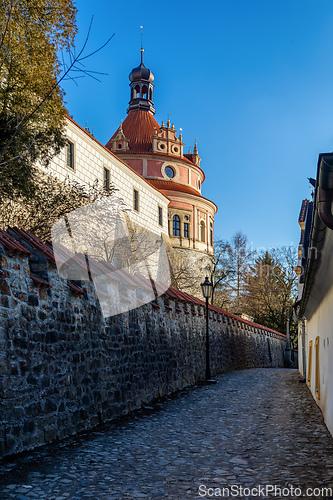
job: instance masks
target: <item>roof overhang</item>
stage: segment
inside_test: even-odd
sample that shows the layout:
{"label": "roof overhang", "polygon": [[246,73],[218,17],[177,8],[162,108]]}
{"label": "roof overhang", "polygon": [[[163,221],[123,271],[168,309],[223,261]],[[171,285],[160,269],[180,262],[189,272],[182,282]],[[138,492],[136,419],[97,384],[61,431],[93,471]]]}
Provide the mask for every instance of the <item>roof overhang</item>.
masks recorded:
{"label": "roof overhang", "polygon": [[299,315],[304,317],[309,320],[314,313],[333,282],[333,216],[332,211],[333,189],[333,153],[319,154],[317,169],[317,174],[312,223],[309,251],[306,268],[303,291],[299,306]]}
{"label": "roof overhang", "polygon": [[142,176],[116,155],[105,146],[102,144],[93,136],[87,131],[80,126],[74,119],[69,116],[66,116],[66,119],[92,140],[95,143],[102,148],[103,152],[105,152],[112,157],[115,161],[120,163],[129,171],[130,171],[147,184],[147,187],[154,189],[156,193],[166,198],[169,204],[170,200],[168,196],[163,193],[158,189],[151,184]]}

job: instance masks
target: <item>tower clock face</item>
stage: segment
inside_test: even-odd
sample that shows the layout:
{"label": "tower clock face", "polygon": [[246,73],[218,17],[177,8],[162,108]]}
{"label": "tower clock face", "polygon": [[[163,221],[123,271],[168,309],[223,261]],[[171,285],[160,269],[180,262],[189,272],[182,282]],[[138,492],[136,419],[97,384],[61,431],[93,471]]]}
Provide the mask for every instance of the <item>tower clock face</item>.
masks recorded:
{"label": "tower clock face", "polygon": [[175,172],[173,168],[169,166],[168,165],[165,169],[165,174],[170,178],[174,178],[175,174]]}

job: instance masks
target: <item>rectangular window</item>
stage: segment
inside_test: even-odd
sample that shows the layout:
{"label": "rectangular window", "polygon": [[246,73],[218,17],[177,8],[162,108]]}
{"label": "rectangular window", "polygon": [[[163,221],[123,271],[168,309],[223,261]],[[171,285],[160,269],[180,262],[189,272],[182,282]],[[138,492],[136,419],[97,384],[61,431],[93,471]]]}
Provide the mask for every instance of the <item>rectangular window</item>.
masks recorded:
{"label": "rectangular window", "polygon": [[74,144],[68,140],[67,139],[66,148],[66,163],[67,167],[73,170],[74,170]]}
{"label": "rectangular window", "polygon": [[109,192],[110,188],[110,171],[108,168],[104,167],[103,174],[103,182],[104,190],[108,192]]}
{"label": "rectangular window", "polygon": [[180,219],[178,215],[174,215],[172,221],[173,219],[173,236],[178,237],[180,236]]}
{"label": "rectangular window", "polygon": [[134,188],[133,195],[133,207],[135,211],[139,212],[139,192],[135,189]]}
{"label": "rectangular window", "polygon": [[307,385],[310,386],[311,386],[311,380],[312,362],[312,339],[309,343],[308,360],[307,380]]}
{"label": "rectangular window", "polygon": [[158,217],[159,225],[162,226],[163,226],[163,212],[162,207],[159,206],[158,209]]}
{"label": "rectangular window", "polygon": [[200,238],[202,242],[205,242],[205,223],[202,221],[200,224]]}
{"label": "rectangular window", "polygon": [[184,223],[184,238],[189,238],[189,225],[188,223]]}
{"label": "rectangular window", "polygon": [[315,340],[315,394],[318,399],[320,399],[320,380],[319,361],[319,336],[317,336]]}
{"label": "rectangular window", "polygon": [[210,230],[210,245],[213,246],[213,232],[214,231]]}

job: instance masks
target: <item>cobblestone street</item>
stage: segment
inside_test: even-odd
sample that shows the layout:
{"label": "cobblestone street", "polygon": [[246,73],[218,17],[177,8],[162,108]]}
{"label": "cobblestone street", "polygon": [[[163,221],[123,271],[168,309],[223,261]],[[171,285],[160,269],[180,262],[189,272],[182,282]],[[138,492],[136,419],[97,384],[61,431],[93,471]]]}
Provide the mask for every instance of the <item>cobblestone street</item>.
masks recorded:
{"label": "cobblestone street", "polygon": [[306,492],[307,488],[318,488],[316,498],[329,498],[328,493],[320,493],[323,487],[333,487],[333,440],[326,428],[320,412],[305,385],[298,383],[298,371],[279,369],[254,369],[228,373],[218,376],[216,385],[198,386],[182,391],[179,395],[165,399],[140,412],[81,436],[65,440],[5,461],[1,464],[0,500],[29,500],[33,499],[58,500],[115,500],[168,498],[177,500],[222,497],[222,488],[237,487],[232,491],[242,498],[256,498],[249,490],[261,486],[271,485],[286,489],[281,496],[278,490],[260,495],[272,498],[299,498],[299,489],[294,495],[291,488],[301,488],[303,497],[311,497]]}

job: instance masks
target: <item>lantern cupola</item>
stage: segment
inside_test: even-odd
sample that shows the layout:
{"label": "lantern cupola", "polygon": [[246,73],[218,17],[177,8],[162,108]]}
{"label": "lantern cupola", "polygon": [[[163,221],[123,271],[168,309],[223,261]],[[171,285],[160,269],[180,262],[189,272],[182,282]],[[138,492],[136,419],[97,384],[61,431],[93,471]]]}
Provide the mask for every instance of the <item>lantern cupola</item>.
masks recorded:
{"label": "lantern cupola", "polygon": [[147,68],[145,66],[143,62],[143,55],[144,49],[141,47],[141,62],[139,66],[133,69],[129,75],[131,92],[129,106],[126,113],[128,113],[134,110],[144,110],[150,112],[153,116],[155,113],[153,98],[153,92],[154,84],[153,86],[154,77],[153,73]]}

